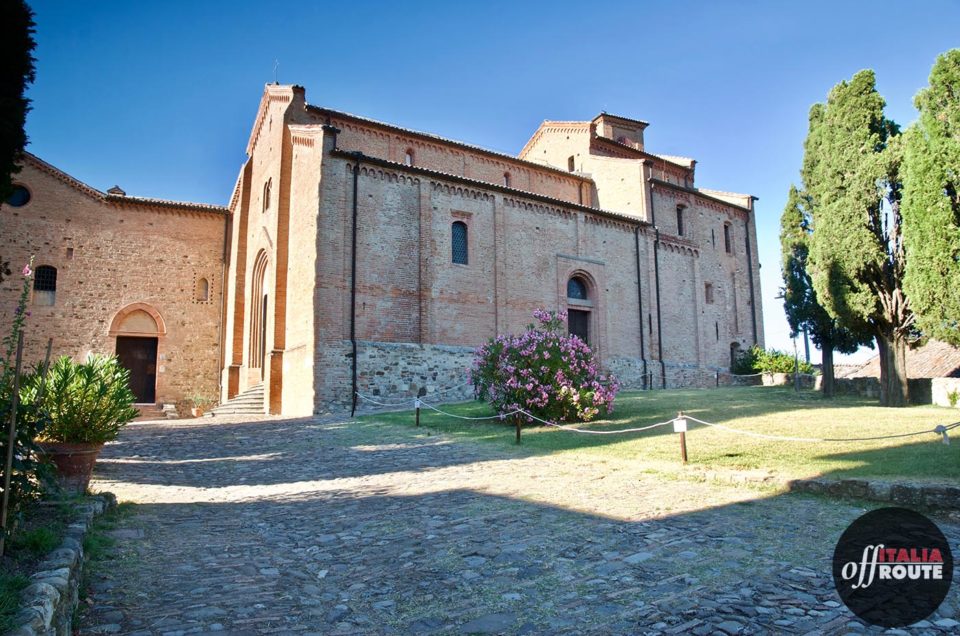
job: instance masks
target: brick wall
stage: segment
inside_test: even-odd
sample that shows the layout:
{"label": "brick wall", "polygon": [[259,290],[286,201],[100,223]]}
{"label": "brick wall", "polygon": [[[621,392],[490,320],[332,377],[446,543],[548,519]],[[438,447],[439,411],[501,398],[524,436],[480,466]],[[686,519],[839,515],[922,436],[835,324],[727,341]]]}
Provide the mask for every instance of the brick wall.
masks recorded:
{"label": "brick wall", "polygon": [[[68,355],[81,360],[89,353],[115,354],[117,338],[110,335],[111,324],[122,308],[141,302],[159,313],[167,331],[159,338],[156,389],[157,403],[176,402],[198,392],[212,399],[218,395],[222,258],[225,219],[223,213],[195,211],[124,201],[110,202],[37,161],[28,160],[15,180],[30,189],[31,201],[23,207],[0,206],[0,255],[18,272],[32,255],[36,264],[57,267],[57,291],[53,306],[30,305],[25,341],[26,367],[42,361],[48,337],[53,339],[53,356]],[[16,274],[0,286],[0,324],[9,326],[22,278]],[[197,300],[197,283],[203,277],[209,284],[207,300]]]}
{"label": "brick wall", "polygon": [[[470,350],[498,334],[518,332],[531,321],[534,308],[569,309],[565,285],[573,274],[588,282],[590,341],[604,365],[622,375],[627,386],[643,386],[644,365],[658,387],[662,371],[668,386],[713,386],[717,371],[728,368],[732,343],[744,348],[754,343],[751,315],[760,316],[755,237],[749,197],[727,202],[691,189],[693,170],[650,155],[633,156],[637,149],[598,148],[591,145],[589,125],[558,126],[558,134],[539,134],[524,148],[525,157],[554,164],[570,153],[593,178],[571,175],[306,105],[302,89],[270,86],[265,93],[250,146],[251,160],[241,176],[236,198],[231,273],[237,289],[230,291],[228,327],[244,336],[230,340],[240,386],[251,376],[246,353],[234,349],[248,347],[250,317],[235,307],[250,302],[248,277],[255,252],[261,249],[271,256],[272,288],[286,296],[283,306],[275,308],[269,344],[283,360],[282,368],[267,371],[268,392],[283,392],[269,400],[273,411],[295,414],[341,408],[351,402],[350,298],[352,221],[355,159],[345,153],[360,151],[366,156],[356,169],[357,212],[356,322],[358,387],[384,396],[393,391],[412,395],[426,381],[445,385],[465,372]],[[662,334],[658,333],[654,270],[655,229],[629,220],[652,220],[655,209],[661,233],[659,250]],[[468,264],[451,263],[451,225],[459,221],[468,225]],[[269,178],[283,193],[274,212],[261,213],[260,193]],[[608,201],[624,219],[579,208],[580,200],[606,208]],[[685,228],[682,237],[676,224],[676,205],[684,205]],[[732,250],[725,252],[723,224],[731,225]],[[403,167],[407,150],[412,151],[413,167]],[[504,189],[503,171],[511,172],[509,188]],[[638,291],[636,241],[641,265]],[[755,241],[748,260],[745,240]],[[751,306],[749,281],[755,284]]]}

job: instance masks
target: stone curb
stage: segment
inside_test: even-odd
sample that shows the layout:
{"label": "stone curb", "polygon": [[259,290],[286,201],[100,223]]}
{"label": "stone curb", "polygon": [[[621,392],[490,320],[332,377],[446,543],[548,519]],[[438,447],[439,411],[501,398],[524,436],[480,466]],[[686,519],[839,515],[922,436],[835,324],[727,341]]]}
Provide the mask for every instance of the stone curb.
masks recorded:
{"label": "stone curb", "polygon": [[73,506],[75,518],[67,527],[64,538],[59,547],[49,553],[37,567],[37,571],[30,577],[31,583],[21,594],[21,610],[14,619],[15,628],[8,632],[6,636],[65,636],[73,633],[73,614],[78,602],[78,595],[84,561],[83,539],[95,517],[116,505],[116,497],[110,493],[102,493]]}
{"label": "stone curb", "polygon": [[960,510],[960,487],[944,485],[878,481],[853,479],[834,480],[826,479],[800,479],[787,482],[787,487],[790,491],[825,495],[837,497],[861,499],[892,503],[909,506],[918,506],[940,510]]}

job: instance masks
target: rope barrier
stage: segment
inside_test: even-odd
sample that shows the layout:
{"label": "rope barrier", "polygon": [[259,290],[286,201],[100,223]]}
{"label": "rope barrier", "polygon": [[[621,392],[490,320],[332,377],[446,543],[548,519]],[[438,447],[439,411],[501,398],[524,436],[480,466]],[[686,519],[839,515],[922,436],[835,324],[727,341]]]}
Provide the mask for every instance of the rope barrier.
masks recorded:
{"label": "rope barrier", "polygon": [[657,423],[647,426],[616,430],[601,430],[583,429],[568,425],[563,425],[550,421],[542,419],[522,409],[520,412],[530,418],[549,426],[568,431],[589,434],[598,434],[602,435],[630,433],[650,430],[655,428],[672,424],[675,419]]}
{"label": "rope barrier", "polygon": [[503,420],[513,415],[526,412],[518,409],[507,413],[499,414],[494,416],[480,417],[472,417],[462,416],[447,412],[437,408],[427,403],[421,399],[416,401],[421,406],[428,408],[436,412],[446,416],[458,419],[475,421],[496,419]]}
{"label": "rope barrier", "polygon": [[504,420],[515,415],[523,415],[530,419],[558,429],[576,433],[600,435],[611,435],[641,432],[676,423],[683,420],[689,420],[707,426],[746,436],[777,441],[787,441],[803,443],[875,441],[889,439],[894,439],[933,434],[942,436],[944,444],[949,444],[948,432],[960,427],[960,421],[947,425],[937,425],[933,429],[888,435],[864,437],[836,438],[803,437],[776,435],[741,429],[703,420],[683,413],[672,419],[646,426],[614,430],[601,430],[585,429],[574,426],[561,424],[540,418],[523,409],[516,409],[509,412],[491,416],[477,417],[462,416],[442,410],[420,398],[395,398],[403,401],[393,403],[380,401],[357,392],[357,396],[366,401],[379,406],[396,407],[412,402],[413,408],[425,407],[442,415],[460,420],[475,421]]}
{"label": "rope barrier", "polygon": [[914,432],[881,436],[852,438],[814,438],[783,436],[766,434],[740,429],[706,421],[685,414],[683,418],[708,426],[725,430],[749,436],[773,440],[802,442],[806,443],[833,442],[872,441],[886,439],[891,439],[908,437],[933,433],[946,437],[946,432],[960,426],[960,422],[947,425],[939,425],[932,429]]}
{"label": "rope barrier", "polygon": [[[391,396],[368,396],[356,391],[357,396],[365,400],[382,405],[394,404],[401,405],[409,402],[415,398],[411,397]],[[470,383],[465,384],[451,385],[431,392],[429,396],[437,396],[451,392],[456,389],[463,389],[469,387],[472,389],[474,385]]]}

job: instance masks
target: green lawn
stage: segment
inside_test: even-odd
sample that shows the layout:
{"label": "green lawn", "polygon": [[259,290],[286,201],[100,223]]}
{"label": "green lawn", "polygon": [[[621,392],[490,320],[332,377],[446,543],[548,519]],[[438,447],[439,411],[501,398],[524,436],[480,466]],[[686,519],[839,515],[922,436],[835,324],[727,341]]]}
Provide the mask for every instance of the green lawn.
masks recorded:
{"label": "green lawn", "polygon": [[[770,387],[699,389],[620,393],[616,401],[616,412],[607,419],[580,426],[599,430],[635,427],[671,419],[681,410],[695,417],[727,426],[768,434],[801,437],[830,438],[868,437],[919,431],[960,420],[960,411],[931,406],[892,409],[877,407],[875,400],[846,397],[824,400],[815,392],[795,393],[792,388]],[[764,469],[781,478],[822,476],[833,477],[905,477],[925,481],[960,482],[960,429],[953,430],[953,444],[946,446],[933,434],[897,439],[862,442],[793,442],[756,439],[689,422],[687,441],[690,466],[711,469]],[[673,472],[679,469],[679,439],[670,426],[624,435],[587,435],[539,426],[524,426],[523,447],[538,452],[591,453],[637,461],[642,469]],[[514,428],[498,422],[467,422],[422,409],[421,425],[455,435],[508,446],[514,444]],[[488,405],[478,401],[440,407],[456,415],[477,417],[494,414]],[[412,411],[366,416],[362,419],[413,425],[415,415]]]}

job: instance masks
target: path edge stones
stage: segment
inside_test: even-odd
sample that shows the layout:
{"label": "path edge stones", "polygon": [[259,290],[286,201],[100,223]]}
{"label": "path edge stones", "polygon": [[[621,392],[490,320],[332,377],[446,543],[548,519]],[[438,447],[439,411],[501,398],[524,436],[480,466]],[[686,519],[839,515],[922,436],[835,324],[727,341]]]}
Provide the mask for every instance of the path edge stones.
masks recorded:
{"label": "path edge stones", "polygon": [[858,499],[898,504],[908,506],[919,506],[935,510],[944,510],[955,511],[960,510],[960,487],[947,485],[881,481],[858,479],[796,479],[788,482],[787,487],[789,491],[823,495],[847,499]]}
{"label": "path edge stones", "polygon": [[21,592],[20,610],[13,621],[15,626],[6,636],[55,636],[73,634],[73,619],[79,600],[79,589],[82,578],[84,562],[83,541],[93,522],[99,515],[116,506],[116,496],[107,492],[88,497],[71,505],[73,509],[71,521],[67,527],[62,542],[37,565],[34,573],[30,576],[31,584]]}

